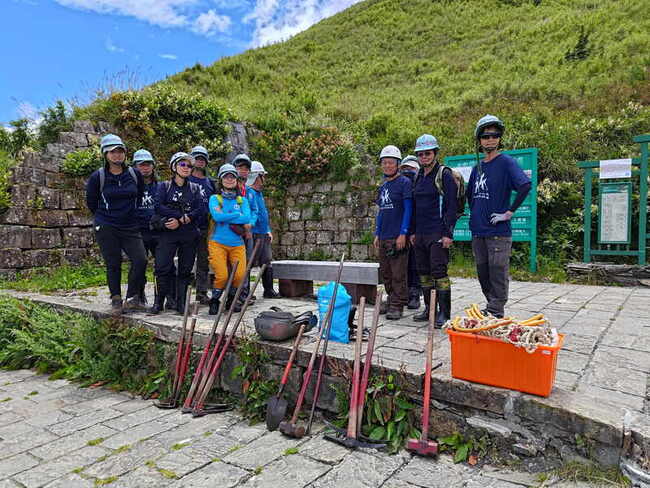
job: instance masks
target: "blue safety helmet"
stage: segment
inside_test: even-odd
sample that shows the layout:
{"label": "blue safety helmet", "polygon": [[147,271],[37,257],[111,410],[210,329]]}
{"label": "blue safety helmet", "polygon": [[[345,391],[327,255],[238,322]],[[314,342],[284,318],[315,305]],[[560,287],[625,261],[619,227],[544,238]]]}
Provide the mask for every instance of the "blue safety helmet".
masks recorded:
{"label": "blue safety helmet", "polygon": [[477,123],[474,134],[477,139],[479,138],[485,128],[491,126],[498,126],[502,134],[505,130],[505,124],[497,117],[493,115],[488,114],[481,118]]}
{"label": "blue safety helmet", "polygon": [[415,150],[416,154],[421,151],[430,150],[439,150],[439,145],[437,139],[433,135],[427,134],[422,134],[416,141]]}
{"label": "blue safety helmet", "polygon": [[245,153],[241,153],[237,155],[236,155],[234,159],[230,162],[232,166],[237,167],[243,165],[247,165],[249,169],[251,168],[252,164],[252,162],[248,155],[244,154]]}
{"label": "blue safety helmet", "polygon": [[118,147],[123,148],[126,152],[126,147],[122,140],[119,136],[112,134],[107,134],[102,137],[100,142],[100,146],[102,154],[104,154]]}
{"label": "blue safety helmet", "polygon": [[207,160],[205,161],[209,162],[209,154],[206,148],[202,146],[198,145],[191,149],[191,155],[196,158],[198,156],[202,156]]}
{"label": "blue safety helmet", "polygon": [[132,161],[136,167],[139,163],[147,162],[151,162],[155,167],[155,161],[152,155],[148,150],[144,149],[140,149],[134,153]]}

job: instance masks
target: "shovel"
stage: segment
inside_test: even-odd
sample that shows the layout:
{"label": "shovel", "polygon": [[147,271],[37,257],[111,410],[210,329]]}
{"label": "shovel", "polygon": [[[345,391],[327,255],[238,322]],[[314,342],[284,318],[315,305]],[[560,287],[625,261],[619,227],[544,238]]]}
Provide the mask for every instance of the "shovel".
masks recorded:
{"label": "shovel", "polygon": [[433,343],[433,338],[435,323],[435,303],[436,294],[435,290],[431,290],[429,321],[428,331],[426,365],[424,381],[423,403],[422,416],[422,429],[420,439],[409,439],[406,445],[406,449],[420,455],[435,457],[438,453],[438,444],[434,441],[428,441],[429,416],[432,367]]}
{"label": "shovel", "polygon": [[279,389],[276,395],[270,398],[267,404],[266,419],[267,427],[269,431],[273,431],[277,429],[281,421],[284,419],[288,404],[287,400],[282,397],[282,394],[286,385],[291,368],[300,343],[301,337],[305,328],[306,324],[302,324],[300,327],[281,380]]}

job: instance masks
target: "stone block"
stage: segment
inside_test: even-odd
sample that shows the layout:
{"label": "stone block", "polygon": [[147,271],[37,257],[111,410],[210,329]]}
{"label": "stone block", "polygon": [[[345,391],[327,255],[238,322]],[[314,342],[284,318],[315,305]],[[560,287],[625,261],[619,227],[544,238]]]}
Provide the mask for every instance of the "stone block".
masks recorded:
{"label": "stone block", "polygon": [[67,211],[67,215],[69,220],[69,226],[89,226],[93,225],[93,216],[89,211],[85,210],[77,210],[75,211]]}
{"label": "stone block", "polygon": [[301,213],[299,209],[293,208],[288,208],[286,211],[286,217],[289,222],[298,221],[301,219]]}
{"label": "stone block", "polygon": [[60,173],[55,173],[49,171],[45,173],[45,185],[49,188],[63,188],[65,185],[65,179],[64,175]]}
{"label": "stone block", "polygon": [[292,221],[290,222],[289,223],[289,230],[293,232],[294,231],[300,231],[304,230],[304,222],[302,221]]}
{"label": "stone block", "polygon": [[12,199],[12,206],[18,207],[33,208],[37,200],[36,186],[29,184],[20,184],[14,186],[11,191]]}
{"label": "stone block", "polygon": [[317,240],[318,232],[314,231],[309,231],[305,232],[305,242],[308,244],[316,244]]}
{"label": "stone block", "polygon": [[100,144],[101,136],[98,134],[89,134],[91,133],[87,134],[87,138],[89,145],[89,146],[98,145]]}
{"label": "stone block", "polygon": [[313,204],[324,205],[328,200],[328,195],[320,193],[317,193],[312,195],[311,199],[311,203]]}
{"label": "stone block", "polygon": [[280,241],[283,246],[292,245],[296,244],[295,243],[295,235],[296,234],[288,232],[290,233],[283,233],[281,236]]}
{"label": "stone block", "polygon": [[31,248],[31,229],[27,226],[20,226],[4,225],[0,227],[0,245],[4,247],[13,248],[18,248],[27,249]]}
{"label": "stone block", "polygon": [[348,206],[347,206],[340,205],[335,207],[334,214],[337,219],[341,219],[348,218],[352,216],[352,212],[350,207]]}
{"label": "stone block", "polygon": [[37,193],[41,200],[44,208],[49,209],[56,209],[60,208],[60,193],[58,190],[45,187],[42,187],[37,190]]}
{"label": "stone block", "polygon": [[115,132],[114,128],[110,125],[110,123],[103,121],[99,121],[97,124],[97,132],[101,134],[112,133],[110,132]]}
{"label": "stone block", "polygon": [[91,121],[85,120],[78,120],[73,122],[73,128],[74,132],[87,133],[96,133],[95,129]]}
{"label": "stone block", "polygon": [[94,244],[94,230],[90,227],[69,227],[63,229],[63,242],[66,247],[79,248],[83,248],[91,246]]}
{"label": "stone block", "polygon": [[334,217],[334,211],[335,207],[330,205],[325,207],[321,208],[321,215],[322,219],[333,219]]}
{"label": "stone block", "polygon": [[350,241],[351,239],[351,232],[349,231],[339,231],[341,232],[334,233],[333,236],[333,242],[338,243],[346,243]]}
{"label": "stone block", "polygon": [[20,268],[24,267],[25,263],[25,257],[23,253],[20,249],[13,248],[9,249],[0,249],[0,268],[5,269]]}
{"label": "stone block", "polygon": [[69,144],[57,143],[49,143],[46,147],[46,152],[45,150],[46,155],[56,159],[62,159],[70,152],[74,151],[75,149],[74,145]]}
{"label": "stone block", "polygon": [[361,261],[369,259],[369,251],[367,245],[353,244],[352,243],[351,248],[350,258],[353,260],[361,260]]}
{"label": "stone block", "polygon": [[13,180],[15,184],[21,184],[25,183],[30,184],[41,186],[45,185],[45,170],[36,168],[26,167],[22,165],[15,168],[13,174]]}
{"label": "stone block", "polygon": [[339,230],[342,231],[346,230],[351,231],[356,229],[354,228],[356,228],[354,219],[350,218],[343,218],[338,220],[339,226]]}
{"label": "stone block", "polygon": [[321,230],[328,231],[337,231],[338,229],[338,221],[334,219],[329,219],[321,221],[321,227],[320,225]]}
{"label": "stone block", "polygon": [[35,249],[49,249],[59,247],[62,245],[61,231],[58,229],[33,228],[32,231],[32,247]]}
{"label": "stone block", "polygon": [[[34,221],[36,226],[43,227],[60,227],[67,226],[69,221],[68,218],[68,214],[63,210],[39,210],[35,212]],[[76,225],[71,223],[70,225]]]}
{"label": "stone block", "polygon": [[60,132],[59,135],[59,141],[61,144],[74,146],[77,147],[88,147],[88,141],[86,136],[84,133],[74,132]]}
{"label": "stone block", "polygon": [[332,189],[332,185],[329,183],[321,183],[314,186],[314,191],[318,193],[329,193]]}
{"label": "stone block", "polygon": [[296,245],[300,245],[305,243],[305,232],[299,231],[297,232],[293,232],[294,238],[294,244]]}
{"label": "stone block", "polygon": [[74,190],[65,190],[61,192],[61,204],[60,202],[61,209],[68,210],[75,209],[79,209],[83,208],[84,202],[84,196],[81,192]]}
{"label": "stone block", "polygon": [[309,231],[320,231],[322,228],[322,222],[317,220],[306,220],[305,223],[305,229]]}
{"label": "stone block", "polygon": [[332,189],[333,192],[343,192],[346,190],[347,184],[346,182],[338,182],[333,184]]}
{"label": "stone block", "polygon": [[285,254],[286,258],[291,259],[296,259],[300,257],[301,255],[301,247],[297,245],[293,245],[295,246],[286,246],[285,249]]}
{"label": "stone block", "polygon": [[[27,168],[35,168],[45,170],[52,171],[52,158],[44,156],[42,153],[36,152],[29,152],[24,155],[23,162],[23,166]],[[58,170],[58,168],[55,169]]]}
{"label": "stone block", "polygon": [[351,212],[353,217],[366,217],[368,214],[368,206],[364,203],[353,203]]}
{"label": "stone block", "polygon": [[332,241],[332,234],[333,233],[329,232],[322,231],[317,233],[316,238],[316,244],[330,244]]}
{"label": "stone block", "polygon": [[5,212],[0,216],[0,224],[12,224],[31,225],[35,225],[34,211],[23,208],[15,207],[11,207]]}

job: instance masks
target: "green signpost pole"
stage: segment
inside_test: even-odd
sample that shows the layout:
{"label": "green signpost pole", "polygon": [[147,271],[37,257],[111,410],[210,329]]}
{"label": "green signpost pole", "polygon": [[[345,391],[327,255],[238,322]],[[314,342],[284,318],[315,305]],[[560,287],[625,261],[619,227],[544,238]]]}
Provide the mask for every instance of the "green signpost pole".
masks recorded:
{"label": "green signpost pole", "polygon": [[584,237],[584,242],[583,261],[587,263],[591,261],[591,235],[592,217],[591,213],[592,197],[592,183],[593,173],[591,168],[585,168],[584,197],[584,215],[583,219],[584,225],[583,229]]}
{"label": "green signpost pole", "polygon": [[639,249],[638,264],[645,265],[646,261],[646,254],[647,242],[650,236],[647,232],[647,206],[648,184],[648,174],[649,152],[650,135],[641,135],[633,138],[634,142],[639,143],[641,151],[640,158],[640,181],[639,185],[640,191],[639,226],[638,243]]}

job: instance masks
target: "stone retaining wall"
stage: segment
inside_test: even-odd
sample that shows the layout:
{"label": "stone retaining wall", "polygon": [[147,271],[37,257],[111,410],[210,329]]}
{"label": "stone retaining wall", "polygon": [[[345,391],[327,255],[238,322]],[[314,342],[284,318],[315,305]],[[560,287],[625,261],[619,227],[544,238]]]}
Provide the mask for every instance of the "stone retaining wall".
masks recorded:
{"label": "stone retaining wall", "polygon": [[78,264],[96,252],[93,248],[92,219],[85,205],[85,178],[69,177],[60,172],[61,165],[66,154],[75,150],[86,148],[97,142],[102,132],[107,132],[110,128],[102,122],[96,126],[87,121],[75,121],[72,131],[60,133],[58,142],[49,144],[43,152],[28,152],[13,171],[10,208],[0,216],[0,273],[7,275],[21,269],[36,267],[51,267],[63,264]]}

